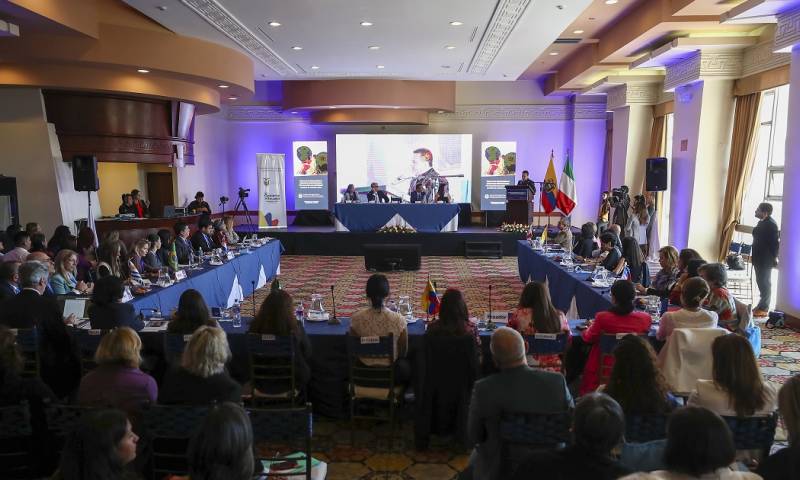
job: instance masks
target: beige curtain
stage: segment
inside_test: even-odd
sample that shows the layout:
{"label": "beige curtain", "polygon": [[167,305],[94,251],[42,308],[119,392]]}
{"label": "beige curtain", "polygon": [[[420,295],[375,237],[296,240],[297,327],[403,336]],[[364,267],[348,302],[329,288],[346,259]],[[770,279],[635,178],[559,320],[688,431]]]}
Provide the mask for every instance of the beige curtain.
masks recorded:
{"label": "beige curtain", "polygon": [[[654,117],[654,120],[651,133],[650,145],[648,152],[648,158],[659,157],[663,157],[666,153],[666,115]],[[658,201],[656,205],[656,209],[658,217],[657,220],[660,226],[662,218],[661,217],[663,196],[658,196]],[[646,176],[644,177],[642,187],[642,192],[646,192]]]}
{"label": "beige curtain", "polygon": [[720,240],[718,252],[718,260],[724,261],[734,234],[735,229],[740,220],[745,190],[749,184],[752,172],[757,143],[759,124],[759,111],[761,92],[737,97],[731,145],[731,149],[723,207]]}

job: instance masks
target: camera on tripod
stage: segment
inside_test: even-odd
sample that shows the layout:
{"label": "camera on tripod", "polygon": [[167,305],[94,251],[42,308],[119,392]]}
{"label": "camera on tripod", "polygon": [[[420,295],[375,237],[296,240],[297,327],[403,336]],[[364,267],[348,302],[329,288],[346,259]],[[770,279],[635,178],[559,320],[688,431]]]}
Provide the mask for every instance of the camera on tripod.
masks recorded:
{"label": "camera on tripod", "polygon": [[222,195],[219,199],[220,203],[223,204],[229,202],[229,197],[223,196]]}
{"label": "camera on tripod", "polygon": [[630,202],[629,189],[626,185],[621,185],[623,186],[617,188],[613,188],[611,191],[610,205],[615,208],[622,208],[626,209],[630,206]]}
{"label": "camera on tripod", "polygon": [[241,199],[245,198],[249,196],[250,189],[249,188],[245,189],[246,188],[239,187],[238,194],[239,198]]}

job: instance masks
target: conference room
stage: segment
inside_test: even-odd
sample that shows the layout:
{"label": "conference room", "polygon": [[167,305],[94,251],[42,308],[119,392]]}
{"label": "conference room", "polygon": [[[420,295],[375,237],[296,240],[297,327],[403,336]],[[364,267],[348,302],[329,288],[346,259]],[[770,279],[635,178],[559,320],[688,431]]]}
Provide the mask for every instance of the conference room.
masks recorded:
{"label": "conference room", "polygon": [[269,0],[0,0],[0,478],[244,479],[249,478],[366,479],[800,479],[800,255],[785,232],[800,231],[800,140],[800,2],[793,0],[476,0],[464,1]]}

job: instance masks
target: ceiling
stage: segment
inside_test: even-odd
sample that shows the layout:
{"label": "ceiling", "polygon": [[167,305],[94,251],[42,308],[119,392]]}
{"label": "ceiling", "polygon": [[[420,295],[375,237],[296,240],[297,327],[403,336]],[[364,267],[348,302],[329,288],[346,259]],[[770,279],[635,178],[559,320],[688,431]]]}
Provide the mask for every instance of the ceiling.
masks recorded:
{"label": "ceiling", "polygon": [[[254,59],[256,80],[279,80],[350,78],[386,78],[428,80],[515,80],[528,70],[533,61],[544,54],[565,29],[580,19],[584,9],[600,0],[293,0],[123,0],[128,4],[175,33],[211,41],[243,51]],[[360,26],[363,21],[371,22],[372,26]],[[460,26],[449,25],[454,21],[463,22]],[[281,26],[270,26],[269,22],[279,22]]]}

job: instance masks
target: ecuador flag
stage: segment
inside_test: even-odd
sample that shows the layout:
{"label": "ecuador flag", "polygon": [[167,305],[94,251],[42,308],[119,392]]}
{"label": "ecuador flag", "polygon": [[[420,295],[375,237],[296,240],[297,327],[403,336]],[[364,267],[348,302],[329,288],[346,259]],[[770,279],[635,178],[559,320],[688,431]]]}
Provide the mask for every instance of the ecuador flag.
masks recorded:
{"label": "ecuador flag", "polygon": [[543,183],[542,190],[540,195],[542,208],[548,214],[552,212],[556,207],[557,185],[557,181],[554,166],[554,154],[552,150],[551,155],[545,177]]}
{"label": "ecuador flag", "polygon": [[429,315],[434,315],[438,313],[440,306],[440,302],[438,297],[434,286],[430,279],[429,279],[425,288],[422,295],[421,301],[424,311]]}

